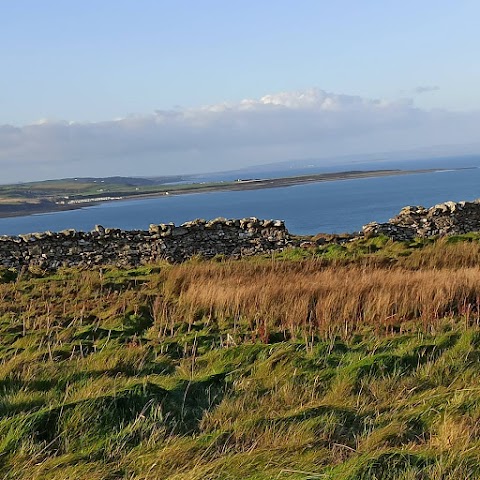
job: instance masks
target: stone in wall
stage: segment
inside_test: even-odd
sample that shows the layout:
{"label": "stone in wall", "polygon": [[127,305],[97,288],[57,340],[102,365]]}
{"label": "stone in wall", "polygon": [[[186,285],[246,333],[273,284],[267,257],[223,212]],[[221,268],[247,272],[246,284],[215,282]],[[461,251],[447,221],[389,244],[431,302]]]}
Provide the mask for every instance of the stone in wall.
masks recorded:
{"label": "stone in wall", "polygon": [[436,205],[428,209],[421,206],[408,206],[403,208],[399,214],[385,223],[372,222],[363,227],[364,236],[385,235],[398,241],[411,240],[416,237],[426,237],[452,235],[480,231],[480,199],[472,202],[454,202],[450,201]]}

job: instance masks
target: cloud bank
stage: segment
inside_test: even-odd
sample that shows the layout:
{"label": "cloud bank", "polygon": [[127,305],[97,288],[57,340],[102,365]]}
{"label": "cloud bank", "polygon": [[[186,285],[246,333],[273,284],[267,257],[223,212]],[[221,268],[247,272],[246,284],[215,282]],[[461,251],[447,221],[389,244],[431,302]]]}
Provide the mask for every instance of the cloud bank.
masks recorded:
{"label": "cloud bank", "polygon": [[306,91],[271,94],[258,99],[247,99],[237,103],[223,103],[197,108],[159,110],[147,115],[135,115],[109,121],[89,123],[42,121],[21,127],[6,125],[0,126],[0,165],[3,182],[74,176],[137,175],[159,175],[203,172],[228,169],[305,157],[325,158],[338,155],[407,149],[442,144],[460,144],[477,142],[480,122],[480,112],[463,113],[443,111],[427,111],[416,108],[412,100],[390,101],[329,93],[319,89],[311,89]]}

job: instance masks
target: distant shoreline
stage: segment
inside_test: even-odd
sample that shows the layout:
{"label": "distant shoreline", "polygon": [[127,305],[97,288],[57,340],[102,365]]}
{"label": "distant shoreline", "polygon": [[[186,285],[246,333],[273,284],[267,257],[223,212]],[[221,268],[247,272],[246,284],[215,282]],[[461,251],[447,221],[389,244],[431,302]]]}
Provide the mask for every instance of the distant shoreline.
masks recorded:
{"label": "distant shoreline", "polygon": [[440,168],[418,169],[405,170],[394,169],[336,172],[267,179],[248,179],[229,182],[220,182],[204,185],[198,183],[192,184],[181,184],[169,189],[167,185],[163,191],[142,193],[129,193],[116,198],[96,200],[95,197],[86,198],[83,203],[60,204],[49,201],[27,204],[19,204],[17,209],[9,204],[8,208],[0,206],[0,218],[16,217],[75,210],[108,202],[114,202],[172,196],[200,193],[210,193],[226,191],[244,191],[275,188],[281,188],[312,183],[329,182],[347,180],[418,174],[465,170],[476,167],[453,168]]}

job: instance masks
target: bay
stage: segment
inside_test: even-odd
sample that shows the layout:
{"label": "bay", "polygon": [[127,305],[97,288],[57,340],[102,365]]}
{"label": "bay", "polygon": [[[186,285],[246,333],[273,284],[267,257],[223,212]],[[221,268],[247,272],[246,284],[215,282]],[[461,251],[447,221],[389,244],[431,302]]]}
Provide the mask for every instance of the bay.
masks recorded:
{"label": "bay", "polygon": [[108,202],[76,210],[0,219],[0,234],[13,235],[50,230],[57,231],[69,228],[87,231],[92,229],[95,224],[116,228],[146,230],[151,223],[180,223],[197,218],[211,219],[217,217],[235,218],[250,217],[283,219],[291,232],[296,234],[333,233],[358,231],[365,224],[371,221],[385,221],[396,214],[404,205],[420,205],[429,206],[449,200],[473,200],[480,196],[480,169],[474,169],[399,176],[343,180],[260,190],[191,194],[135,200]]}

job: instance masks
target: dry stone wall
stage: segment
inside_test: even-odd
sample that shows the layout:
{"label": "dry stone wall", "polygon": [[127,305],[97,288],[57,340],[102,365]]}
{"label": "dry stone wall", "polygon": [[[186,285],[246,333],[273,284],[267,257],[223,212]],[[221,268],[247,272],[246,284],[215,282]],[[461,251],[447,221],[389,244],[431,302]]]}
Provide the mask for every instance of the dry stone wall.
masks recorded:
{"label": "dry stone wall", "polygon": [[152,224],[147,231],[128,231],[98,226],[91,232],[76,231],[72,229],[59,232],[47,232],[13,236],[0,236],[0,266],[10,268],[38,267],[47,270],[54,270],[63,266],[73,266],[86,267],[108,265],[123,267],[142,265],[164,259],[171,262],[180,262],[197,255],[208,258],[219,254],[235,258],[278,251],[290,246],[309,248],[328,243],[344,243],[360,236],[386,235],[395,240],[411,240],[416,237],[440,236],[480,231],[480,199],[472,202],[446,202],[427,209],[420,206],[408,206],[403,208],[399,214],[385,223],[372,222],[364,226],[361,233],[346,235],[315,236],[306,242],[289,234],[282,220],[260,220],[256,218],[230,219],[219,218],[209,221],[199,219],[176,226],[172,224]]}
{"label": "dry stone wall", "polygon": [[451,201],[439,204],[427,209],[421,206],[408,206],[403,208],[399,214],[385,223],[369,223],[363,227],[363,234],[366,236],[381,235],[386,235],[395,240],[410,240],[416,237],[422,237],[441,236],[459,234],[480,231],[480,198],[472,202],[453,202]]}
{"label": "dry stone wall", "polygon": [[35,266],[48,270],[53,270],[63,266],[73,266],[88,267],[98,265],[135,266],[163,259],[173,262],[180,262],[198,254],[207,258],[221,254],[231,257],[249,256],[261,253],[267,253],[285,248],[291,240],[283,221],[277,220],[261,220],[254,218],[228,220],[221,217],[210,221],[196,220],[177,226],[170,224],[150,225],[149,231],[125,231],[118,229],[104,228],[98,224],[92,232],[66,230],[59,232],[46,232],[15,236],[0,236],[0,266],[19,269],[23,267]]}

